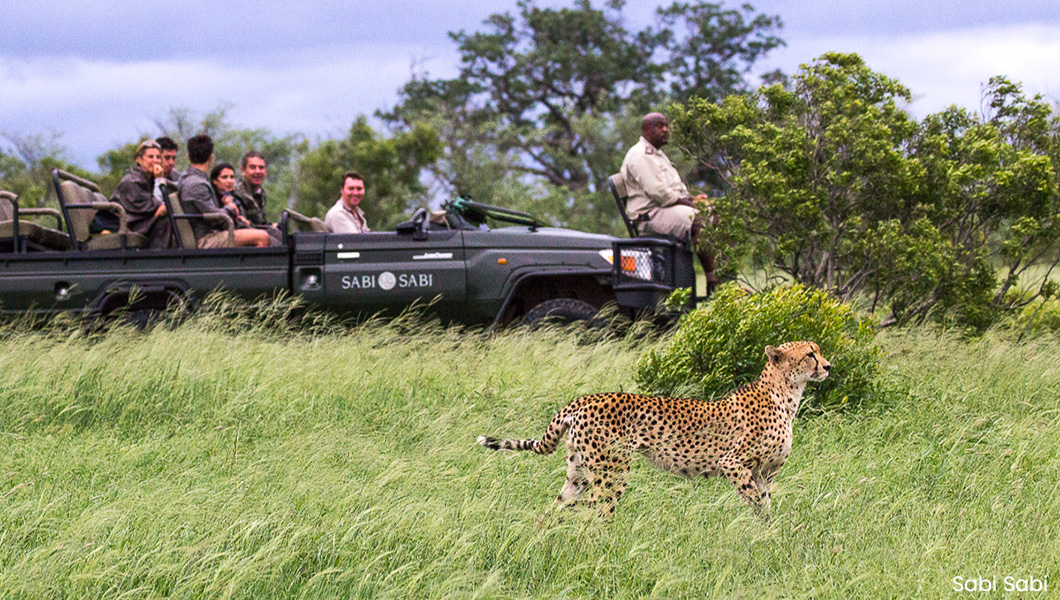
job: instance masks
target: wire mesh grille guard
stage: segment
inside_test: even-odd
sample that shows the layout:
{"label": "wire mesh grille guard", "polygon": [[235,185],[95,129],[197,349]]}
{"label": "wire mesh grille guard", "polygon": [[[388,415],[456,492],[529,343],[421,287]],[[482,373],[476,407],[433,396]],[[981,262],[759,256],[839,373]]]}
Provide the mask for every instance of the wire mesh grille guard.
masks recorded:
{"label": "wire mesh grille guard", "polygon": [[635,240],[615,242],[613,250],[614,256],[615,286],[620,287],[641,286],[645,284],[656,286],[672,286],[673,260],[673,243],[666,240],[650,240],[641,238]]}

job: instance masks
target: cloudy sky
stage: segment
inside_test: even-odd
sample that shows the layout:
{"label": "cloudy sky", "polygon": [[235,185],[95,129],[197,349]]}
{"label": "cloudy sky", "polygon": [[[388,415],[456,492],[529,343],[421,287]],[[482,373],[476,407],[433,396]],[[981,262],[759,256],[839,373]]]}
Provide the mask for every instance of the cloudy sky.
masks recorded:
{"label": "cloudy sky", "polygon": [[[255,1],[162,3],[138,1],[44,0],[40,2],[6,2],[0,14],[0,133],[57,135],[73,161],[94,170],[97,155],[142,133],[157,135],[155,120],[163,118],[169,108],[186,107],[201,113],[227,103],[231,121],[240,127],[264,127],[278,133],[300,132],[313,137],[342,136],[356,116],[391,106],[414,67],[438,78],[456,73],[457,56],[447,31],[481,29],[481,23],[490,13],[515,9],[515,0],[302,0],[298,2]],[[780,35],[789,43],[759,64],[762,72],[779,67],[789,73],[828,50],[859,52],[872,68],[902,80],[918,98],[908,109],[919,117],[955,104],[978,109],[981,84],[998,73],[1023,82],[1027,91],[1060,100],[1060,0],[757,0],[755,9],[780,15],[786,24]],[[629,2],[624,12],[632,29],[650,25],[655,2]],[[561,0],[537,0],[540,6],[571,5]]]}

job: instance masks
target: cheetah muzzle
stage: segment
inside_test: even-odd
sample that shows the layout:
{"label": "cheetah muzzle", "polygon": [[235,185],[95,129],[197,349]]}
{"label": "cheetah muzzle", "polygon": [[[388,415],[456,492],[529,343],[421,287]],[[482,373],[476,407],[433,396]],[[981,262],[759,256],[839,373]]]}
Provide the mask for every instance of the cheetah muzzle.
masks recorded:
{"label": "cheetah muzzle", "polygon": [[567,478],[552,508],[587,504],[596,507],[608,517],[625,490],[633,453],[641,454],[657,467],[686,476],[725,476],[760,516],[768,519],[771,487],[775,476],[790,454],[792,441],[792,424],[807,383],[825,380],[831,366],[814,342],[800,341],[765,347],[767,363],[758,379],[718,402],[622,393],[593,394],[574,399],[553,418],[541,440],[509,440],[480,436],[477,443],[494,450],[527,451],[551,455],[566,432],[567,436]]}

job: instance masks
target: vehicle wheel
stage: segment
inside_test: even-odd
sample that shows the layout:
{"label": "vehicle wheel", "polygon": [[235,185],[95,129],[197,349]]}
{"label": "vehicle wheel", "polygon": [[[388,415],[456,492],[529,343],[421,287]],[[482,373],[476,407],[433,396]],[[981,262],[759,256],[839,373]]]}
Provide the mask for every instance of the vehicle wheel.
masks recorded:
{"label": "vehicle wheel", "polygon": [[598,312],[597,308],[585,301],[568,298],[558,298],[541,302],[526,313],[522,320],[522,324],[535,328],[551,324],[564,325],[582,322],[591,328],[599,328],[604,325],[600,320],[595,318]]}
{"label": "vehicle wheel", "polygon": [[131,325],[137,329],[143,330],[155,324],[163,321],[166,317],[166,311],[162,309],[152,308],[142,308],[127,311],[120,317],[123,322]]}

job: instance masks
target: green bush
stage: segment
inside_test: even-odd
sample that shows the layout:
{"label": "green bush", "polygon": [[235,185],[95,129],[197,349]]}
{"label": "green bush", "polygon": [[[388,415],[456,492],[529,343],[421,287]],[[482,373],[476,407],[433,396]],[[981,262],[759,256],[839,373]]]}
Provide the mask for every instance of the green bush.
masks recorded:
{"label": "green bush", "polygon": [[1015,328],[1024,334],[1035,335],[1040,335],[1044,333],[1060,333],[1060,300],[1053,298],[1043,299],[1039,298],[1024,307],[1016,318]]}
{"label": "green bush", "polygon": [[757,378],[765,364],[764,347],[802,339],[816,342],[833,366],[827,381],[808,387],[801,406],[815,410],[865,404],[878,394],[876,380],[879,352],[873,340],[874,333],[868,321],[858,317],[852,308],[821,290],[800,285],[776,288],[766,294],[748,295],[738,286],[731,284],[721,287],[707,307],[693,311],[682,318],[677,332],[665,349],[650,351],[639,360],[634,379],[643,391],[658,394],[697,394],[704,398],[719,397]]}

